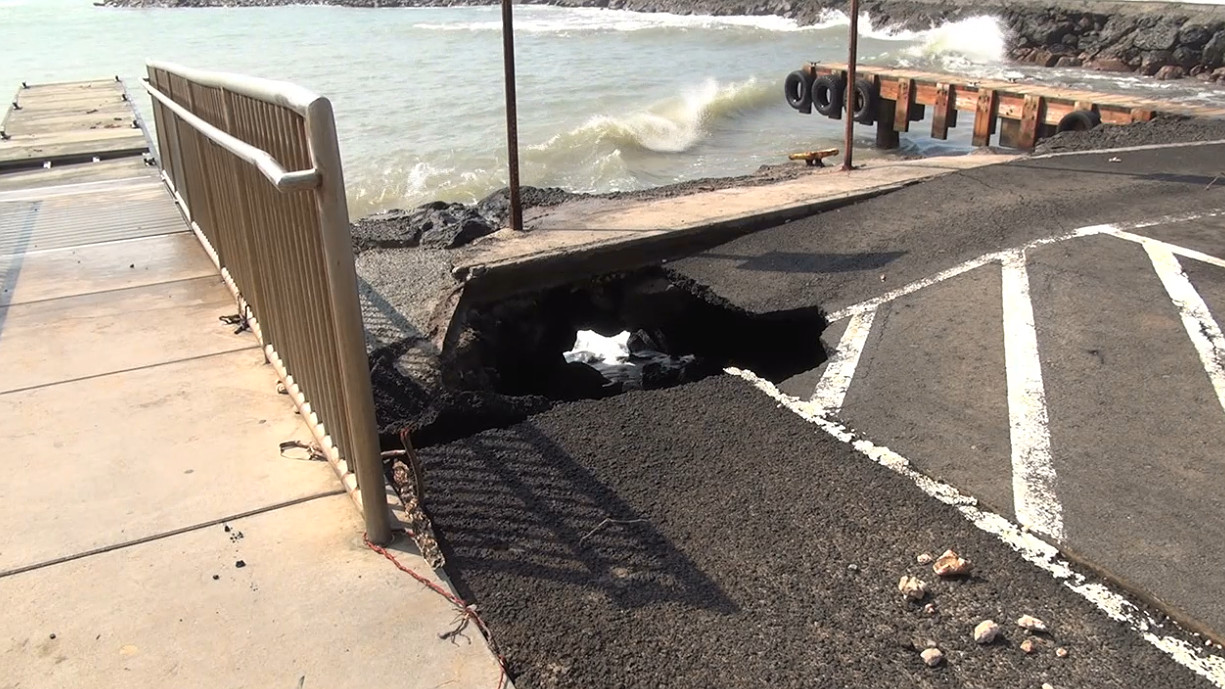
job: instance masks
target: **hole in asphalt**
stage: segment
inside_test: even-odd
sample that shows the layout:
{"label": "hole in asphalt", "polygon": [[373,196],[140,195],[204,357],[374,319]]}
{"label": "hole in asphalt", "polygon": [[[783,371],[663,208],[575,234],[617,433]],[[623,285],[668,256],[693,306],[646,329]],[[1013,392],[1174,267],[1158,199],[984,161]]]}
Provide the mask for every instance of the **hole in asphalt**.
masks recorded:
{"label": "hole in asphalt", "polygon": [[[827,324],[817,308],[765,313],[748,313],[689,280],[677,278],[659,267],[591,279],[467,309],[457,327],[462,329],[442,358],[441,373],[446,390],[430,415],[405,424],[412,427],[413,445],[422,447],[468,436],[485,429],[512,425],[558,402],[602,398],[633,390],[668,388],[720,374],[727,365],[749,369],[775,383],[818,366],[826,359],[818,338]],[[383,400],[399,392],[385,386],[375,394]],[[375,385],[381,384],[376,370]]]}

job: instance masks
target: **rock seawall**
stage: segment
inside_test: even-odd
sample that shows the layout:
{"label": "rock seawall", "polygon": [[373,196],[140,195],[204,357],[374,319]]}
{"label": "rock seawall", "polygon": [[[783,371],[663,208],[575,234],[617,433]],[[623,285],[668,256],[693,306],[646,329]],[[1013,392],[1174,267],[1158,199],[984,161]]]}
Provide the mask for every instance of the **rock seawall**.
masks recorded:
{"label": "rock seawall", "polygon": [[[987,14],[1001,18],[1008,32],[1008,54],[1013,60],[1045,66],[1085,67],[1104,71],[1135,72],[1164,79],[1192,76],[1208,81],[1225,80],[1225,6],[1167,3],[1054,0],[1047,2],[1031,0],[862,0],[860,9],[870,15],[876,25],[909,29],[925,29],[942,22]],[[828,10],[845,10],[848,3],[842,0],[521,0],[526,4],[542,4],[571,7],[590,7],[684,14],[737,15],[775,15],[792,18],[802,25],[816,23]],[[96,4],[113,7],[228,7],[323,4],[367,8],[490,5],[494,0],[108,0]]]}

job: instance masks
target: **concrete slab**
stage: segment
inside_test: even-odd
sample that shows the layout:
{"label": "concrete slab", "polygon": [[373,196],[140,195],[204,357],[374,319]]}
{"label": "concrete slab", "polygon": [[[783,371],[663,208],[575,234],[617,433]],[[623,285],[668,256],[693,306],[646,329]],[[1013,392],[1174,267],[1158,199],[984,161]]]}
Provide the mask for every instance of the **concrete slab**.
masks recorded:
{"label": "concrete slab", "polygon": [[249,336],[234,334],[233,327],[220,322],[220,317],[237,312],[234,302],[218,276],[212,276],[179,282],[10,306],[0,310],[0,393],[131,369],[258,346]]}
{"label": "concrete slab", "polygon": [[727,188],[664,199],[624,200],[591,199],[538,210],[529,218],[532,231],[524,233],[505,231],[458,253],[454,261],[454,274],[467,281],[466,297],[479,300],[486,293],[496,296],[563,283],[586,275],[611,272],[680,257],[750,232],[872,197],[942,175],[1015,160],[1019,156],[986,154],[907,161],[871,161],[851,175],[832,168],[771,185]]}
{"label": "concrete slab", "polygon": [[276,376],[258,351],[253,349],[53,386],[0,395],[0,446],[4,447],[6,481],[0,483],[0,532],[7,534],[0,551],[0,572],[131,540],[339,488],[329,464],[281,457],[278,446],[282,441],[310,439],[288,397],[275,394]]}
{"label": "concrete slab", "polygon": [[[0,420],[0,441],[9,475],[0,488],[0,594],[8,604],[0,614],[0,685],[98,687],[173,685],[255,687],[494,687],[500,671],[475,628],[449,641],[438,636],[456,625],[453,606],[362,545],[360,516],[329,465],[300,450],[283,455],[279,443],[311,439],[288,397],[276,394],[276,376],[250,333],[236,334],[217,317],[235,313],[233,300],[152,170],[133,160],[65,166],[0,175]],[[29,111],[42,95],[77,108],[94,97],[88,85],[30,89]],[[401,547],[402,563],[426,575],[427,564]],[[41,127],[65,124],[55,113],[26,120]]]}
{"label": "concrete slab", "polygon": [[[20,278],[10,292],[0,295],[0,305],[16,305],[32,302],[214,276],[216,269],[192,232],[174,234],[41,252],[21,257]],[[0,256],[0,272],[10,265],[16,258]]]}
{"label": "concrete slab", "polygon": [[[233,522],[229,534],[219,525],[0,580],[0,666],[5,667],[5,686],[116,687],[154,686],[260,688],[312,688],[402,687],[407,689],[496,687],[500,671],[476,629],[470,628],[453,643],[437,636],[450,629],[454,613],[447,603],[362,544],[359,519],[347,495],[316,500]],[[429,571],[419,559],[401,551],[397,557],[420,573]]]}

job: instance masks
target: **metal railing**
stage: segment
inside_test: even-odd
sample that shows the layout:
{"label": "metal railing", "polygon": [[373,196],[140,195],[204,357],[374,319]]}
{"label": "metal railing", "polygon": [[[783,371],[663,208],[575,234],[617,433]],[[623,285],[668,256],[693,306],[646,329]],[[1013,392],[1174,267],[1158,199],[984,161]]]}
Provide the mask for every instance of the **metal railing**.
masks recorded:
{"label": "metal railing", "polygon": [[390,523],[352,251],[342,169],[330,101],[291,84],[150,62],[146,87],[151,96],[164,180],[233,293],[243,318],[250,325],[327,458],[362,509],[369,540],[379,543],[390,541]]}

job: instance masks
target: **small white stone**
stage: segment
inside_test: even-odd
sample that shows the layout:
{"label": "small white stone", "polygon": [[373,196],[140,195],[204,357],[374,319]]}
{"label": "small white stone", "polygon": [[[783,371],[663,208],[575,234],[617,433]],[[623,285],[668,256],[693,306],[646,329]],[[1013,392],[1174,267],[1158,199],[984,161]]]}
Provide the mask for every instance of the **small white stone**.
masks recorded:
{"label": "small white stone", "polygon": [[1038,639],[1031,637],[1026,639],[1021,643],[1020,647],[1023,652],[1027,654],[1032,654],[1037,650],[1040,644]]}
{"label": "small white stone", "polygon": [[915,577],[903,575],[900,579],[898,585],[898,590],[906,597],[913,600],[920,600],[924,598],[926,594],[926,583]]}
{"label": "small white stone", "polygon": [[1066,648],[1060,647],[1055,650],[1055,655],[1060,658],[1066,658],[1069,653]]}
{"label": "small white stone", "polygon": [[934,603],[929,603],[924,606],[923,610],[924,614],[933,615],[937,614],[937,609]]}
{"label": "small white stone", "polygon": [[1043,683],[1042,688],[1043,689],[1054,689],[1053,685],[1049,683]]}
{"label": "small white stone", "polygon": [[1016,620],[1017,625],[1022,628],[1034,632],[1048,632],[1048,628],[1044,621],[1035,617],[1029,615],[1025,615]]}
{"label": "small white stone", "polygon": [[943,653],[937,648],[928,648],[920,653],[924,663],[930,667],[934,667],[940,664],[943,659]]}
{"label": "small white stone", "polygon": [[991,620],[984,620],[977,625],[974,630],[973,635],[975,641],[980,644],[989,644],[993,642],[1001,631],[999,625]]}
{"label": "small white stone", "polygon": [[920,554],[916,557],[916,562],[920,565],[927,565],[931,563],[934,558],[930,554],[925,552]]}
{"label": "small white stone", "polygon": [[938,576],[945,577],[950,577],[966,575],[972,570],[973,566],[970,561],[960,557],[956,552],[950,549],[935,560],[932,566],[933,570]]}

